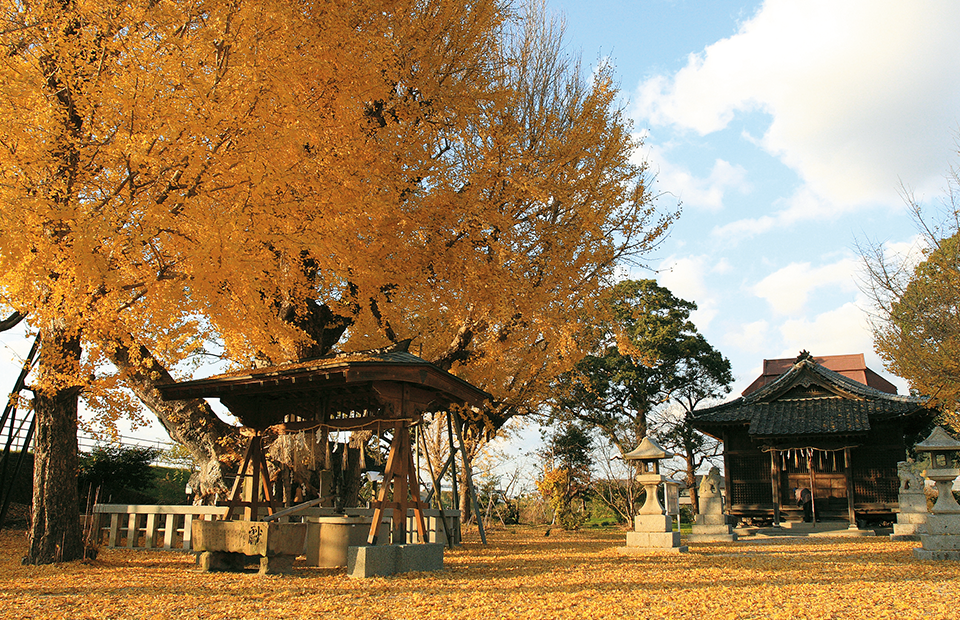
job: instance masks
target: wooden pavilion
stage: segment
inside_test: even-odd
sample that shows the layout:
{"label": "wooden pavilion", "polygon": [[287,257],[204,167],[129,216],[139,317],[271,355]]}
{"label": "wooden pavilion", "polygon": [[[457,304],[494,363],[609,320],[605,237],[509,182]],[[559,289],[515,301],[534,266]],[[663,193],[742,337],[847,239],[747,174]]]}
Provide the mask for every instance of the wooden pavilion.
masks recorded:
{"label": "wooden pavilion", "polygon": [[906,459],[906,437],[920,431],[935,415],[923,398],[897,395],[895,387],[864,366],[863,354],[814,358],[804,350],[796,360],[764,360],[764,373],[737,400],[694,412],[689,418],[694,428],[722,441],[728,509],[730,516],[774,522],[800,519],[794,491],[803,487],[812,489],[816,519],[846,519],[853,525],[859,521],[890,520],[898,509],[898,462]]}
{"label": "wooden pavilion", "polygon": [[[413,509],[421,541],[425,540],[420,490],[411,449],[410,427],[419,423],[426,412],[449,411],[452,406],[479,406],[491,396],[467,382],[408,352],[402,345],[364,352],[334,354],[297,363],[241,371],[203,379],[166,385],[160,388],[164,400],[216,397],[241,421],[250,440],[239,475],[231,493],[228,516],[235,508],[243,507],[245,520],[254,521],[263,507],[272,515],[275,507],[271,497],[263,448],[264,436],[320,429],[339,431],[356,430],[393,430],[393,438],[379,497],[371,504],[375,511],[367,544],[374,544],[384,511],[392,510],[393,540],[405,540],[407,509]],[[244,493],[242,482],[245,478],[254,482]],[[392,487],[392,501],[387,501],[388,492]]]}

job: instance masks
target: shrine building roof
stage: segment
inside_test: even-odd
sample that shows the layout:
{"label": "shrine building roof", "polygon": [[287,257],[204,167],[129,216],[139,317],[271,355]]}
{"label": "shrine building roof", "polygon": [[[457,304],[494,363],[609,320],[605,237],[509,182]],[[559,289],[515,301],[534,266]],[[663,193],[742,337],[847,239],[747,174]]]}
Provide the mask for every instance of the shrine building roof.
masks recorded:
{"label": "shrine building roof", "polygon": [[756,439],[822,436],[863,436],[871,430],[873,422],[889,419],[910,417],[928,412],[926,399],[899,395],[875,388],[826,367],[808,354],[802,354],[789,368],[773,381],[765,384],[733,401],[693,412],[689,417],[693,427],[714,436],[722,434],[724,427],[746,426],[749,435]]}

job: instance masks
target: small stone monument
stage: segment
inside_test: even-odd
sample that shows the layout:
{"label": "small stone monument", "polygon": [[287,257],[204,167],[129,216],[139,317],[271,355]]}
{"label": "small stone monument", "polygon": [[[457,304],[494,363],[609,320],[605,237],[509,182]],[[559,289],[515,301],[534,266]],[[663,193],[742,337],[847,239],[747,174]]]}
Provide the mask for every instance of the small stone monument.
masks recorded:
{"label": "small stone monument", "polygon": [[687,552],[687,546],[680,546],[681,539],[679,531],[673,532],[673,520],[661,504],[658,495],[659,486],[664,485],[665,493],[676,490],[680,483],[660,474],[659,463],[663,459],[675,456],[666,451],[649,437],[645,437],[637,448],[624,456],[625,459],[640,461],[640,473],[635,479],[644,486],[646,499],[638,514],[634,519],[634,531],[628,532],[625,547],[620,548],[621,552],[629,553],[644,552],[663,553],[667,552],[680,553]]}
{"label": "small stone monument", "polygon": [[924,476],[936,483],[938,494],[937,500],[927,517],[925,531],[920,534],[922,547],[914,549],[914,557],[927,560],[960,560],[960,508],[952,492],[953,482],[960,473],[960,469],[954,467],[953,456],[960,451],[960,443],[937,426],[927,439],[916,445],[917,452],[929,452],[931,461],[931,467],[924,471]]}
{"label": "small stone monument", "polygon": [[692,526],[692,531],[689,538],[690,542],[731,542],[737,540],[737,535],[733,533],[733,529],[726,521],[726,517],[723,513],[723,497],[720,491],[720,473],[718,467],[712,467],[707,475],[702,477],[698,492],[699,506],[699,512]]}
{"label": "small stone monument", "polygon": [[924,530],[928,515],[923,478],[914,462],[910,461],[903,461],[898,463],[898,472],[900,483],[898,497],[899,509],[896,523],[890,536],[891,540],[920,540],[919,536]]}

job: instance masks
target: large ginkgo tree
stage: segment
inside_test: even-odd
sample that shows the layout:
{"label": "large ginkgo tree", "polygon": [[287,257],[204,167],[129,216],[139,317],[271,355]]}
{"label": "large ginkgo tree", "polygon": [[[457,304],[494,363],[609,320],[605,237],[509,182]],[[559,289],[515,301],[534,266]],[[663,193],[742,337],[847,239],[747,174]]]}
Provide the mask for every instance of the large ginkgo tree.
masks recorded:
{"label": "large ginkgo tree", "polygon": [[0,11],[0,304],[26,318],[43,343],[32,385],[37,426],[30,563],[76,559],[82,552],[76,516],[77,404],[84,397],[108,423],[123,410],[115,388],[129,387],[198,458],[215,469],[233,431],[201,402],[161,403],[155,385],[172,379],[168,370],[210,341],[237,364],[279,363],[325,353],[335,346],[350,350],[415,338],[424,356],[489,390],[496,399],[480,423],[494,424],[538,405],[551,378],[578,359],[577,335],[618,261],[643,255],[663,235],[674,214],[657,215],[642,165],[631,161],[637,144],[620,112],[609,68],[585,79],[563,53],[557,33],[534,7],[524,18],[499,1],[402,0],[333,2],[209,0],[114,3],[66,0],[31,3],[3,0]]}

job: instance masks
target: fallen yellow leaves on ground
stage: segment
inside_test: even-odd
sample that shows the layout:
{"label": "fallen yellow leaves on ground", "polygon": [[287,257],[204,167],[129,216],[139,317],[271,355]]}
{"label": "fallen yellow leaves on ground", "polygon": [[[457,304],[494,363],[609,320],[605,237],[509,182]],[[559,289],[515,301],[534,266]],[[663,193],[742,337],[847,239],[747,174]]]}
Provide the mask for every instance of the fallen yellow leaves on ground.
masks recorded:
{"label": "fallen yellow leaves on ground", "polygon": [[689,553],[674,555],[620,555],[615,548],[624,544],[623,531],[556,532],[545,538],[543,528],[489,531],[487,547],[467,533],[464,547],[446,551],[444,571],[361,580],[348,578],[343,569],[318,569],[298,564],[294,575],[265,577],[252,573],[200,573],[191,554],[103,549],[96,562],[41,566],[20,566],[26,550],[24,532],[0,531],[0,618],[22,618],[343,618],[387,619],[558,618],[898,618],[960,618],[960,562],[928,562],[913,560],[911,549],[919,543],[890,542],[886,537],[858,538],[759,539],[745,542],[691,545]]}

